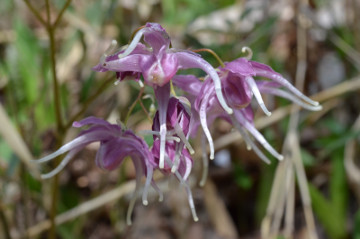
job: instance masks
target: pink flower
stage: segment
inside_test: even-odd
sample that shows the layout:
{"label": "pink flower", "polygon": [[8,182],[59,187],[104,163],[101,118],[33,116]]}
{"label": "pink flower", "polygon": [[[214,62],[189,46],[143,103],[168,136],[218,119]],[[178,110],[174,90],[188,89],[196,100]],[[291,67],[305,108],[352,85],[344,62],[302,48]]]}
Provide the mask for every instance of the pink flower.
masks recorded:
{"label": "pink flower", "polygon": [[78,122],[73,122],[73,127],[77,127],[77,128],[89,125],[88,129],[82,131],[75,139],[64,145],[59,149],[50,155],[35,161],[38,163],[43,163],[51,160],[62,154],[67,152],[67,154],[58,167],[49,173],[41,175],[43,179],[50,178],[62,170],[75,155],[89,144],[95,142],[100,142],[100,146],[95,159],[96,164],[101,168],[105,170],[113,170],[119,167],[125,158],[129,156],[132,160],[136,170],[136,187],[133,198],[128,210],[128,216],[127,220],[130,225],[131,221],[130,219],[137,193],[140,188],[140,184],[142,176],[146,176],[146,180],[142,196],[143,203],[147,206],[147,195],[150,183],[160,195],[160,200],[162,200],[162,194],[153,181],[153,171],[157,166],[153,157],[153,156],[144,140],[138,137],[132,132],[129,130],[123,130],[119,125],[111,124],[104,120],[93,117],[89,117]]}
{"label": "pink flower", "polygon": [[[166,133],[165,118],[170,92],[170,81],[180,69],[199,68],[206,72],[213,81],[215,92],[220,104],[228,114],[232,114],[233,111],[226,103],[223,96],[219,77],[214,68],[199,55],[189,51],[170,49],[170,37],[161,25],[154,23],[147,23],[144,28],[140,29],[135,35],[132,41],[125,50],[121,50],[113,55],[107,56],[114,46],[114,43],[110,48],[102,57],[99,64],[92,69],[96,71],[114,71],[119,75],[123,72],[128,72],[141,73],[145,81],[145,85],[153,86],[156,98],[159,103],[160,141],[161,152],[160,157],[160,168],[164,168],[164,154]],[[139,42],[143,36],[147,46]]]}
{"label": "pink flower", "polygon": [[[234,114],[230,115],[226,113],[220,105],[215,93],[214,87],[207,77],[203,83],[199,83],[196,77],[189,75],[175,76],[173,79],[173,84],[190,94],[189,98],[192,99],[193,114],[192,116],[194,123],[191,130],[195,132],[199,125],[198,120],[208,141],[210,148],[210,159],[214,159],[214,147],[212,138],[208,126],[217,118],[222,118],[230,123],[241,133],[249,148],[251,148],[256,152],[258,156],[266,162],[271,162],[267,158],[252,140],[250,136],[254,137],[263,147],[275,157],[280,160],[284,157],[276,151],[266,140],[259,131],[255,128],[253,120],[253,110],[250,104],[253,96],[257,101],[260,107],[266,115],[272,115],[267,109],[261,96],[261,93],[273,94],[287,99],[309,110],[317,111],[321,110],[321,106],[316,102],[304,95],[299,91],[278,73],[274,71],[268,66],[254,61],[250,61],[245,58],[240,58],[230,62],[225,63],[225,67],[219,68],[218,74],[221,80],[223,94],[227,104],[233,108]],[[267,77],[271,81],[257,80],[253,79],[258,76]],[[283,86],[286,90],[281,89]]]}

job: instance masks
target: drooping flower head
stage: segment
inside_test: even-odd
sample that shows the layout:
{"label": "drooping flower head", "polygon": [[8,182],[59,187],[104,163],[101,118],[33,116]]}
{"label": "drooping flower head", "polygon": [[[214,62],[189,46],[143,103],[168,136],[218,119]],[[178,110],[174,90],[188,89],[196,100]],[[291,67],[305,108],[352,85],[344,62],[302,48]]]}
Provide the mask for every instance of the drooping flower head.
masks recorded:
{"label": "drooping flower head", "polygon": [[[159,137],[159,132],[161,128],[160,119],[160,113],[158,110],[153,118],[152,132],[154,135],[154,141],[152,149],[153,157],[154,155],[155,164],[159,165],[159,169],[165,174],[175,173],[175,175],[184,187],[187,192],[190,207],[194,220],[198,220],[196,213],[192,195],[189,185],[187,183],[187,179],[191,171],[193,163],[191,155],[194,151],[188,140],[190,127],[190,120],[191,116],[190,111],[187,107],[185,98],[180,98],[170,97],[165,122],[166,130],[167,134],[165,140],[165,146],[163,149],[160,141],[164,138]],[[160,161],[162,154],[165,160],[164,167],[160,168]]]}
{"label": "drooping flower head", "polygon": [[[175,85],[192,95],[193,101],[193,108],[198,114],[199,120],[210,147],[210,159],[214,159],[214,147],[212,137],[207,126],[212,123],[216,118],[223,118],[234,126],[241,133],[249,148],[253,148],[260,158],[269,163],[268,159],[251,139],[250,135],[256,139],[263,147],[275,157],[280,160],[284,157],[274,149],[254,126],[253,117],[253,110],[250,104],[254,96],[259,105],[266,115],[272,115],[266,107],[262,98],[261,93],[273,94],[287,99],[309,110],[317,111],[321,110],[321,106],[316,102],[307,97],[300,92],[278,73],[273,70],[268,66],[245,58],[240,58],[230,62],[226,62],[224,67],[220,67],[218,73],[221,80],[223,94],[227,104],[235,110],[233,115],[226,114],[220,105],[215,95],[215,90],[209,79],[205,79],[204,83],[200,85],[192,75],[174,77],[173,81]],[[270,79],[270,81],[260,80],[254,80],[258,76],[265,77]],[[192,130],[196,130],[198,124],[195,123]],[[280,89],[282,87],[286,88],[287,90]]]}
{"label": "drooping flower head", "polygon": [[67,154],[58,167],[49,173],[41,175],[43,179],[50,178],[62,170],[75,155],[89,144],[95,142],[100,142],[100,146],[97,153],[95,161],[98,166],[105,170],[113,170],[119,167],[126,157],[131,157],[136,170],[136,187],[133,198],[129,206],[127,220],[130,225],[131,223],[130,217],[135,202],[136,196],[140,186],[141,177],[145,175],[146,179],[142,197],[144,205],[147,205],[147,195],[150,184],[159,192],[161,201],[162,195],[152,179],[153,175],[153,171],[157,166],[154,162],[153,155],[144,141],[129,130],[123,130],[120,125],[115,124],[111,124],[104,120],[93,117],[89,117],[78,122],[73,122],[73,127],[91,126],[87,129],[82,131],[75,139],[64,145],[59,149],[53,153],[43,158],[35,161],[38,163],[43,163],[49,161],[62,154],[68,152]]}
{"label": "drooping flower head", "polygon": [[[159,103],[160,135],[160,145],[161,149],[160,162],[160,168],[164,168],[164,154],[166,133],[165,118],[170,92],[169,83],[179,69],[199,68],[206,72],[213,81],[215,92],[220,104],[228,114],[232,114],[233,110],[226,104],[222,93],[220,80],[218,75],[213,67],[199,55],[189,51],[183,50],[176,50],[170,47],[170,37],[161,25],[154,23],[148,23],[137,32],[129,45],[124,49],[119,51],[112,55],[108,53],[114,48],[113,45],[105,53],[102,57],[99,64],[93,68],[96,71],[112,71],[117,72],[118,76],[121,72],[137,72],[142,74],[146,84],[154,88],[156,98]],[[144,36],[144,44],[139,43]]]}

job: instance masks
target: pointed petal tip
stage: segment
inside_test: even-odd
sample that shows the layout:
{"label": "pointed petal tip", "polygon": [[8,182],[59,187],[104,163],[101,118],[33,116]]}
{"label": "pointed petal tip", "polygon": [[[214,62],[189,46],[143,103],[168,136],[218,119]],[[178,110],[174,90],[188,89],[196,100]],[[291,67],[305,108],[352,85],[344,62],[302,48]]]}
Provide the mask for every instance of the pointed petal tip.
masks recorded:
{"label": "pointed petal tip", "polygon": [[233,110],[230,108],[229,107],[226,111],[229,115],[233,114]]}
{"label": "pointed petal tip", "polygon": [[312,101],[311,104],[313,104],[315,106],[319,106],[320,105],[319,102],[315,101]]}
{"label": "pointed petal tip", "polygon": [[41,176],[40,176],[42,180],[44,180],[50,178],[48,175],[49,174],[41,174]]}
{"label": "pointed petal tip", "polygon": [[39,159],[30,159],[30,162],[33,163],[39,164],[44,163]]}
{"label": "pointed petal tip", "polygon": [[72,127],[74,127],[78,128],[82,126],[83,125],[78,122],[78,121],[74,121],[72,125]]}
{"label": "pointed petal tip", "polygon": [[267,108],[264,103],[259,103],[259,105],[260,107],[267,116],[271,116],[272,114]]}
{"label": "pointed petal tip", "polygon": [[314,110],[317,111],[321,111],[323,108],[323,106],[321,105],[317,105]]}

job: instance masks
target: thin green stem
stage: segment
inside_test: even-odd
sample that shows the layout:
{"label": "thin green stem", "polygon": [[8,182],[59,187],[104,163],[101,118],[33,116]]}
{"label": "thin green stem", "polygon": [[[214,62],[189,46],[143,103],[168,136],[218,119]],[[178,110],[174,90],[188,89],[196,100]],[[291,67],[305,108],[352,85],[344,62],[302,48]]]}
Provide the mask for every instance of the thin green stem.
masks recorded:
{"label": "thin green stem", "polygon": [[[61,10],[52,26],[51,20],[50,5],[49,0],[45,0],[46,13],[47,17],[46,22],[43,18],[39,13],[32,5],[28,0],[23,0],[36,17],[43,25],[46,29],[49,37],[50,43],[50,52],[51,70],[53,81],[53,89],[56,121],[57,133],[58,131],[57,140],[59,147],[62,143],[65,130],[63,123],[61,109],[61,105],[60,92],[56,69],[56,52],[55,29],[59,23],[66,9],[70,5],[71,0],[67,0],[64,6]],[[51,201],[50,218],[51,225],[48,238],[55,239],[56,235],[56,227],[55,220],[57,208],[58,188],[58,181],[59,183],[58,175],[56,175],[53,180],[52,185],[52,197]]]}
{"label": "thin green stem", "polygon": [[[57,138],[58,146],[62,145],[62,140],[64,132],[62,117],[61,110],[61,104],[59,88],[56,69],[56,59],[55,55],[56,53],[55,30],[51,24],[50,7],[49,0],[45,0],[46,10],[48,23],[47,26],[47,32],[49,36],[50,44],[50,51],[51,69],[53,81],[53,89],[55,109],[56,121],[58,135]],[[52,183],[50,218],[51,225],[48,236],[49,239],[56,239],[56,226],[55,221],[57,210],[57,201],[59,192],[58,189],[59,179],[57,174],[53,179]],[[60,161],[58,159],[56,162]]]}
{"label": "thin green stem", "polygon": [[149,113],[145,107],[140,97],[139,102],[139,103],[142,109],[146,115],[149,121],[152,122],[153,122],[151,118],[150,119],[150,114]]}
{"label": "thin green stem", "polygon": [[35,16],[42,24],[42,25],[47,26],[47,24],[45,20],[44,20],[40,14],[32,5],[29,1],[30,0],[24,0],[24,1],[27,6]]}
{"label": "thin green stem", "polygon": [[221,67],[225,67],[224,63],[220,57],[212,50],[211,49],[203,48],[204,49],[191,50],[196,53],[201,52],[207,52],[214,56],[219,63]]}
{"label": "thin green stem", "polygon": [[56,51],[55,38],[54,34],[54,30],[52,27],[48,27],[48,32],[50,40],[50,51],[51,65],[51,69],[53,80],[53,91],[54,95],[55,111],[57,125],[57,129],[59,133],[63,133],[63,123],[61,111],[61,104],[59,88],[56,69],[56,56],[55,58]]}
{"label": "thin green stem", "polygon": [[64,5],[62,9],[60,11],[53,25],[54,30],[56,27],[57,29],[57,27],[59,23],[62,18],[63,15],[65,11],[69,6],[72,0],[67,0],[67,1]]}
{"label": "thin green stem", "polygon": [[65,131],[66,130],[71,127],[72,123],[80,117],[86,110],[91,103],[102,93],[110,86],[113,81],[111,76],[111,78],[107,79],[97,90],[97,91],[84,102],[81,109],[72,117],[64,127]]}
{"label": "thin green stem", "polygon": [[49,0],[45,0],[46,11],[47,17],[47,25],[50,29],[51,25],[51,20],[50,11],[50,7]]}
{"label": "thin green stem", "polygon": [[130,107],[128,112],[124,121],[124,124],[127,125],[128,120],[132,112],[138,101],[141,101],[141,97],[144,91],[144,87],[141,87],[141,88],[138,95],[136,100],[134,101]]}

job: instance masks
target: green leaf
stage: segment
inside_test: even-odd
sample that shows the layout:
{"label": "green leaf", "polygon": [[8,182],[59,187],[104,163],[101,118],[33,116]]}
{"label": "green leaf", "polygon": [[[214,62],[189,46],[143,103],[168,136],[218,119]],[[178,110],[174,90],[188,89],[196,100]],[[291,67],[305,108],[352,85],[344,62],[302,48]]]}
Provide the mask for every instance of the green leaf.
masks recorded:
{"label": "green leaf", "polygon": [[17,66],[11,66],[16,67],[16,71],[19,75],[19,90],[22,90],[23,95],[28,103],[31,104],[35,102],[38,91],[37,83],[39,78],[40,78],[39,71],[38,57],[40,49],[36,38],[32,30],[27,27],[21,20],[17,19],[15,21],[15,31],[17,36],[15,41],[15,45],[17,52]]}
{"label": "green leaf", "polygon": [[260,225],[260,223],[264,216],[266,212],[267,204],[268,206],[271,191],[272,183],[274,179],[275,170],[277,165],[278,164],[274,163],[270,165],[266,165],[262,166],[261,176],[257,194],[256,199],[257,197],[256,206],[256,220]]}
{"label": "green leaf", "polygon": [[346,217],[346,209],[348,197],[348,190],[346,178],[346,173],[344,168],[343,153],[335,154],[332,159],[332,170],[330,180],[330,193],[333,210],[335,211],[338,218],[339,224],[343,226],[345,231]]}
{"label": "green leaf", "polygon": [[360,210],[358,210],[355,216],[354,228],[353,239],[360,239]]}
{"label": "green leaf", "polygon": [[310,183],[309,186],[309,190],[312,202],[313,208],[319,220],[323,226],[329,237],[329,238],[336,239],[340,239],[344,237],[345,236],[344,225],[341,224],[341,221],[338,216],[336,210],[334,212],[332,203],[331,203],[327,200],[326,200],[319,190]]}
{"label": "green leaf", "polygon": [[316,160],[307,150],[301,148],[301,156],[304,166],[313,166],[315,164]]}

